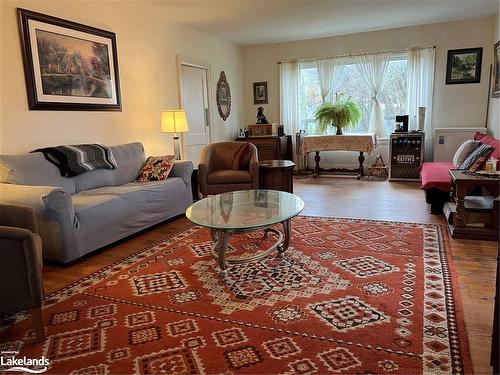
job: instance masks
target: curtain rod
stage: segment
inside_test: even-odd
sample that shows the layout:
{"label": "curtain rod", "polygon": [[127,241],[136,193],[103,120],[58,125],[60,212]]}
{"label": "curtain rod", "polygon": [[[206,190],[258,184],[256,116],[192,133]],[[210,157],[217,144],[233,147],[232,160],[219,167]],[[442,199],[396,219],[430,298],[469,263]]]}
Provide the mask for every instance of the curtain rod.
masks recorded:
{"label": "curtain rod", "polygon": [[438,46],[429,46],[427,47],[418,47],[402,49],[392,50],[379,51],[359,53],[347,54],[338,55],[332,56],[304,58],[298,59],[294,59],[283,61],[278,61],[277,64],[280,64],[295,61],[302,62],[306,61],[310,61],[320,59],[327,59],[345,57],[350,57],[357,56],[374,54],[381,53],[387,53],[406,52],[412,49],[419,49],[432,48],[437,50]]}

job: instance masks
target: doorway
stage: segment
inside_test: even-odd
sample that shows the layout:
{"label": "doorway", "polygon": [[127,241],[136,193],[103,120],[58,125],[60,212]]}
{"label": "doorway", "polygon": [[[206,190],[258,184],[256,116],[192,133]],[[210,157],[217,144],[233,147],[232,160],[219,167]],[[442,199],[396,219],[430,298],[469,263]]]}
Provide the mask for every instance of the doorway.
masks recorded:
{"label": "doorway", "polygon": [[200,154],[204,146],[210,143],[212,138],[209,84],[210,82],[210,64],[181,57],[178,57],[179,95],[180,107],[185,110],[189,128],[189,131],[183,134],[184,152],[183,158],[186,160],[191,160],[196,168],[199,162]]}

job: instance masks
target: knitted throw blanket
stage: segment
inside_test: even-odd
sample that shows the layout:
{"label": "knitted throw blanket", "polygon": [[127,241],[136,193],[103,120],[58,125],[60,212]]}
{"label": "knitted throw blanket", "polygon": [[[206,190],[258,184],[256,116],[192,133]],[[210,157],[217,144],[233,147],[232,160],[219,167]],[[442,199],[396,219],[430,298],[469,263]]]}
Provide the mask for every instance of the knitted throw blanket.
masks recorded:
{"label": "knitted throw blanket", "polygon": [[80,145],[67,145],[54,147],[50,147],[37,149],[31,152],[42,152],[47,160],[58,167],[62,176],[69,177],[75,176],[87,172],[97,169],[115,169],[117,166],[116,161],[111,151],[107,146],[96,144],[84,144]]}

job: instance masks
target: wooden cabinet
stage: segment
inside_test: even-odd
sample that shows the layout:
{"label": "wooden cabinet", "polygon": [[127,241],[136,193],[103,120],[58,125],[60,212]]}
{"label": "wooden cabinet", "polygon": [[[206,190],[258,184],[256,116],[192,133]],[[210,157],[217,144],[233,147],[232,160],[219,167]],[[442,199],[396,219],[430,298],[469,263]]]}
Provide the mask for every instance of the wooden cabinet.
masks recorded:
{"label": "wooden cabinet", "polygon": [[281,137],[274,136],[266,137],[258,137],[238,138],[235,140],[240,141],[249,142],[253,144],[257,147],[259,160],[292,160],[292,144],[290,135],[286,135]]}

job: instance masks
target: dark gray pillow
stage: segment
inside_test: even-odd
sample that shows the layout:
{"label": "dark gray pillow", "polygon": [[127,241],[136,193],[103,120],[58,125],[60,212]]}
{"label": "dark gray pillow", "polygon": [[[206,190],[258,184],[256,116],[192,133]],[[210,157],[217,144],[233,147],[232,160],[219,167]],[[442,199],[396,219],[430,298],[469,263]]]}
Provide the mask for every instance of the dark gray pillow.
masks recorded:
{"label": "dark gray pillow", "polygon": [[474,150],[462,163],[459,167],[459,169],[461,169],[468,170],[481,156],[486,155],[491,152],[492,147],[486,144],[482,144]]}

